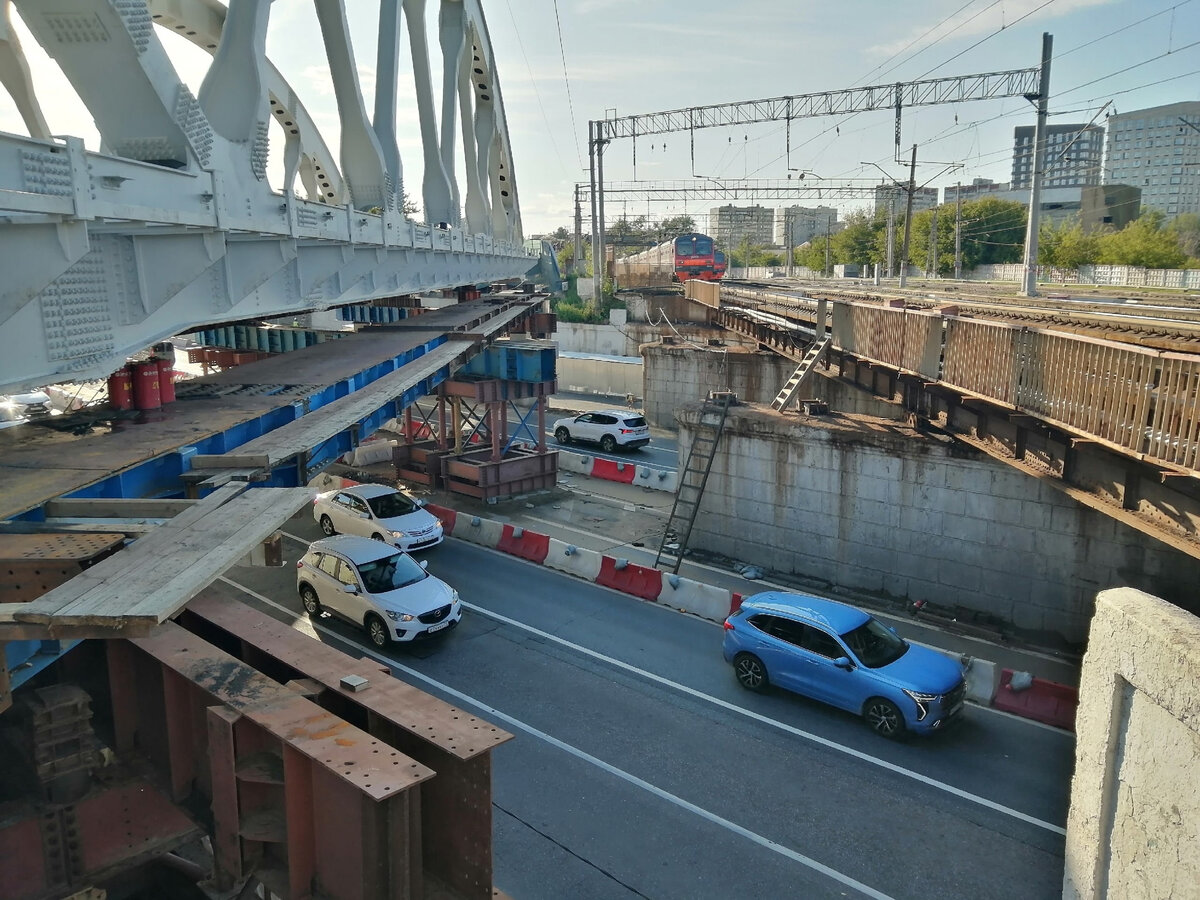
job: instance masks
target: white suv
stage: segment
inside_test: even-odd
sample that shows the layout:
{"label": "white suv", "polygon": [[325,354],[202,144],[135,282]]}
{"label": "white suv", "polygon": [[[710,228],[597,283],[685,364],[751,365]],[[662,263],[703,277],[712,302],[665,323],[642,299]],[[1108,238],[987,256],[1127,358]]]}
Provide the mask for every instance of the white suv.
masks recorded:
{"label": "white suv", "polygon": [[554,434],[557,442],[564,445],[576,441],[598,443],[605,452],[611,453],[619,448],[630,449],[642,447],[652,442],[644,415],[636,411],[602,410],[583,414],[572,418],[564,418],[554,422]]}
{"label": "white suv", "polygon": [[418,563],[405,553],[381,542],[357,536],[342,535],[315,541],[297,564],[297,590],[307,614],[315,618],[325,611],[364,628],[372,645],[382,648],[392,641],[405,642],[453,629],[461,619],[462,608],[458,592],[425,570],[426,563]]}
{"label": "white suv", "polygon": [[422,502],[397,489],[377,484],[361,484],[319,494],[314,500],[313,515],[327,537],[342,533],[374,538],[406,551],[425,549],[438,545],[443,541],[443,525],[438,519],[422,507]]}

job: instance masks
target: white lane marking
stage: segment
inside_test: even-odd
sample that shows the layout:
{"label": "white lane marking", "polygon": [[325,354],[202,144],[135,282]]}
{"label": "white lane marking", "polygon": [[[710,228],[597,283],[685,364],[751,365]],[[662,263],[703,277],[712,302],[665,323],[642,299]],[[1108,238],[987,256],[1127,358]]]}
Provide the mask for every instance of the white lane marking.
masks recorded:
{"label": "white lane marking", "polygon": [[[1073,739],[1075,735],[1072,731],[987,706],[974,705],[975,709],[993,715],[1007,718],[1015,722],[1053,732]],[[526,516],[528,520],[565,529],[597,539],[609,541],[611,538],[561,523],[532,516]],[[684,565],[706,570],[728,577],[735,577],[733,573],[705,564],[687,561]],[[766,586],[788,592],[791,588],[763,580],[758,580],[752,584]],[[306,539],[288,532],[281,532],[284,536],[306,546],[311,542]],[[491,548],[470,544],[479,549],[493,553],[498,553],[505,558],[520,561],[519,559]],[[916,641],[909,642],[945,653],[950,652],[936,646]],[[885,613],[875,613],[876,618],[904,621],[900,617],[890,616]],[[619,591],[599,585],[592,586],[626,597],[630,596]],[[696,617],[698,620],[716,627],[721,624]],[[640,551],[649,556],[650,552],[644,548],[630,547],[634,551]],[[966,640],[971,640],[986,644],[985,641],[967,636],[959,636]],[[1022,651],[1034,656],[1042,655],[1032,651]],[[933,626],[928,625],[924,626],[935,631],[941,631]],[[672,609],[663,605],[663,609]]]}
{"label": "white lane marking", "polygon": [[[893,900],[889,896],[815,860],[692,803],[552,736],[487,704],[339,634],[318,623],[313,623],[314,628],[341,642],[350,643],[358,650],[392,669],[397,669],[481,711],[490,718],[497,719],[624,781],[767,849],[822,874],[875,900]],[[221,576],[219,580],[292,617],[297,617],[296,612],[225,576]]]}
{"label": "white lane marking", "polygon": [[472,603],[464,602],[463,606],[496,620],[648,680],[724,709],[805,739],[822,746],[946,792],[960,798],[1064,836],[1066,829],[922,774],[752,711],[585,647]]}

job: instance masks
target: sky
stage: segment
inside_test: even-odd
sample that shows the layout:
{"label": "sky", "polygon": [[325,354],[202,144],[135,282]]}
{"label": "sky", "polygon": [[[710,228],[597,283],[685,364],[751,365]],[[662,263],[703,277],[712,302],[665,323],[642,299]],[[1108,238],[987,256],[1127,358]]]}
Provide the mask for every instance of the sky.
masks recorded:
{"label": "sky", "polygon": [[[933,0],[911,5],[887,0],[842,0],[834,5],[763,0],[738,5],[707,0],[682,3],[640,0],[482,0],[512,148],[513,164],[526,236],[573,226],[575,184],[588,182],[588,120],[881,84],[1037,67],[1044,31],[1054,36],[1049,121],[1053,124],[1103,122],[1107,114],[1200,98],[1200,0]],[[789,150],[783,122],[699,130],[693,146],[686,132],[639,139],[635,169],[632,140],[613,141],[605,155],[605,181],[782,178],[806,171],[806,182],[905,178],[910,145],[918,144],[917,183],[940,187],[981,177],[1009,181],[1014,126],[1035,124],[1035,109],[1023,97],[905,109],[902,121],[903,162],[896,162],[892,111],[793,120]],[[268,35],[268,55],[300,94],[330,147],[338,146],[337,113],[313,6],[301,0],[275,0]],[[59,71],[17,20],[15,28],[31,64],[35,84],[53,134],[75,134],[96,150],[99,142],[90,116]],[[357,64],[368,111],[373,103],[378,0],[347,0]],[[403,70],[398,123],[407,190],[419,196],[421,162],[410,72]],[[692,215],[703,229],[714,201],[609,202],[606,218]],[[173,34],[162,38],[182,80],[198,91],[209,57]],[[27,133],[10,97],[0,88],[0,131]],[[869,200],[851,200],[835,204],[844,212],[867,207]],[[428,4],[430,34],[435,34],[438,4]],[[275,131],[272,146],[275,174],[282,141]]]}

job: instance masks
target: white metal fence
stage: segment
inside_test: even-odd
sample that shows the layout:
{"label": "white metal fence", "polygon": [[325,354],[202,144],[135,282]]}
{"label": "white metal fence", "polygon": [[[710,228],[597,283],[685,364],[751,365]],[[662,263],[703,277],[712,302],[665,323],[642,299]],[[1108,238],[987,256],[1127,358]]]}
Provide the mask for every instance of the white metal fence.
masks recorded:
{"label": "white metal fence", "polygon": [[[1105,265],[1089,265],[1074,269],[1040,266],[1038,270],[1038,281],[1053,284],[1075,284],[1200,290],[1200,269],[1148,269],[1131,266]],[[968,280],[1012,282],[1020,283],[1023,278],[1023,266],[1019,264],[982,265],[966,274]]]}

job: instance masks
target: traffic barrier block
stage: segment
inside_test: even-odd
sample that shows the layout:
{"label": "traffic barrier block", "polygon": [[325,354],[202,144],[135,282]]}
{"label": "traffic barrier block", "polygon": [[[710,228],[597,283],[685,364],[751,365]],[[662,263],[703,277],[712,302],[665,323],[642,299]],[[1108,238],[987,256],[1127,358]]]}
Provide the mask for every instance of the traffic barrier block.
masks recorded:
{"label": "traffic barrier block", "polygon": [[391,460],[397,442],[390,440],[370,440],[364,442],[349,454],[349,464],[356,467],[364,466]]}
{"label": "traffic barrier block", "polygon": [[662,579],[662,587],[657,599],[662,603],[714,621],[721,621],[727,616],[731,605],[731,595],[730,591],[679,576],[667,574]]}
{"label": "traffic barrier block", "polygon": [[638,465],[636,469],[636,477],[634,483],[645,488],[673,493],[677,490],[678,478],[677,471]]}
{"label": "traffic barrier block", "polygon": [[1021,691],[1014,691],[1010,685],[1014,672],[1010,669],[1002,669],[1000,680],[1000,685],[992,701],[992,707],[1061,728],[1073,731],[1076,711],[1078,704],[1078,689],[1034,677],[1030,687]]}
{"label": "traffic barrier block", "polygon": [[636,473],[636,465],[598,458],[594,460],[591,477],[622,483],[633,483]]}
{"label": "traffic barrier block", "polygon": [[990,661],[972,658],[966,670],[965,676],[966,684],[966,698],[981,705],[990,706],[995,695],[997,683],[996,664]]}
{"label": "traffic barrier block", "polygon": [[475,516],[464,516],[456,522],[454,536],[467,541],[491,548],[496,548],[501,538],[505,526],[499,522]]}
{"label": "traffic barrier block", "polygon": [[595,583],[648,600],[657,600],[663,588],[662,572],[657,569],[628,563],[621,568],[617,559],[603,555],[601,569],[595,579]]}
{"label": "traffic barrier block", "polygon": [[457,516],[457,511],[449,508],[433,504],[427,504],[424,508],[441,521],[444,535],[448,536],[453,534],[455,528]]}
{"label": "traffic barrier block", "polygon": [[569,472],[575,474],[591,475],[594,459],[592,457],[559,449],[558,466],[560,472]]}
{"label": "traffic barrier block", "polygon": [[510,525],[504,525],[501,537],[497,545],[497,550],[539,564],[543,563],[548,553],[550,540],[548,536],[529,531]]}
{"label": "traffic barrier block", "polygon": [[359,484],[360,482],[327,473],[321,473],[311,478],[307,486],[322,493],[347,487]]}
{"label": "traffic barrier block", "polygon": [[600,572],[602,564],[602,555],[595,551],[575,547],[557,539],[549,538],[548,551],[544,561],[545,566],[586,580],[590,582],[595,582]]}

